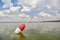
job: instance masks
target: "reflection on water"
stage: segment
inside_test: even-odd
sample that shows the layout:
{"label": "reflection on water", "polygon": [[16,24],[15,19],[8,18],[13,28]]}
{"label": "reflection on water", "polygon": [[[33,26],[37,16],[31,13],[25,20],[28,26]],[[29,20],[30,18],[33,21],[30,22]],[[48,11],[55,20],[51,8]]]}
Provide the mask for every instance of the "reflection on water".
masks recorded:
{"label": "reflection on water", "polygon": [[21,33],[17,33],[16,36],[17,39],[18,37],[18,40],[25,40],[25,37],[22,32]]}
{"label": "reflection on water", "polygon": [[60,22],[48,22],[46,23],[26,23],[26,27],[24,31],[22,32],[24,33],[15,34],[14,32],[16,28],[16,26],[17,28],[20,23],[0,23],[0,40],[60,40]]}

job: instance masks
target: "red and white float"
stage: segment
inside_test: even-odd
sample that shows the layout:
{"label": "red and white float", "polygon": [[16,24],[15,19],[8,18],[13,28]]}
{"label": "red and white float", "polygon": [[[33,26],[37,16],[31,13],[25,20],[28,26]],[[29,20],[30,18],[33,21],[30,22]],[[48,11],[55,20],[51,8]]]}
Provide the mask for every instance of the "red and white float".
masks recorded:
{"label": "red and white float", "polygon": [[19,33],[25,29],[25,24],[20,24],[19,27],[16,28],[15,33]]}

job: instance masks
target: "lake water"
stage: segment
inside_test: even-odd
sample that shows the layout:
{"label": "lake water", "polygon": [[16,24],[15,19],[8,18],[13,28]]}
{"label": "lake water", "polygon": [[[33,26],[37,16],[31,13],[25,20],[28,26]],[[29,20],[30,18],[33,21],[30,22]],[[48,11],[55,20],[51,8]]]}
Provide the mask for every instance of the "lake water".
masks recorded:
{"label": "lake water", "polygon": [[0,23],[0,40],[60,40],[60,22],[47,22],[43,23],[25,23],[26,25],[26,27],[23,32],[19,33],[20,34],[15,34],[14,32],[16,28],[17,28],[19,24],[22,24],[20,23]]}

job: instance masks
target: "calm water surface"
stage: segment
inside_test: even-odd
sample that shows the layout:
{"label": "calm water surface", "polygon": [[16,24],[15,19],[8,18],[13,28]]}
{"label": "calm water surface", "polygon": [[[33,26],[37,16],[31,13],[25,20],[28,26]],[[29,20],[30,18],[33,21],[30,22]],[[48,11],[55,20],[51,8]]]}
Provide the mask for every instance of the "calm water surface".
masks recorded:
{"label": "calm water surface", "polygon": [[16,28],[16,26],[17,28],[19,24],[22,24],[20,23],[0,23],[0,40],[60,40],[60,22],[49,22],[51,23],[47,22],[45,23],[25,23],[26,25],[26,27],[24,31],[18,34],[15,34],[14,32]]}

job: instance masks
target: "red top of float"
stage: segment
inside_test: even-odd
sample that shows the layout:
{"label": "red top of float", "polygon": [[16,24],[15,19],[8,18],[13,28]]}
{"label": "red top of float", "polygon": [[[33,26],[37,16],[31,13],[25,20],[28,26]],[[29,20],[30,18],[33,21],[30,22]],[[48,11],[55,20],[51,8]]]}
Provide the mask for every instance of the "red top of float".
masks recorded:
{"label": "red top of float", "polygon": [[25,24],[20,24],[19,27],[20,30],[23,31],[25,27]]}

